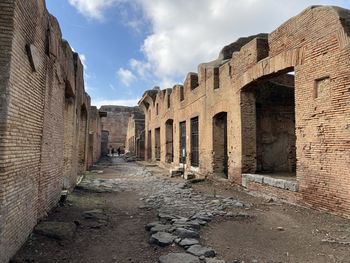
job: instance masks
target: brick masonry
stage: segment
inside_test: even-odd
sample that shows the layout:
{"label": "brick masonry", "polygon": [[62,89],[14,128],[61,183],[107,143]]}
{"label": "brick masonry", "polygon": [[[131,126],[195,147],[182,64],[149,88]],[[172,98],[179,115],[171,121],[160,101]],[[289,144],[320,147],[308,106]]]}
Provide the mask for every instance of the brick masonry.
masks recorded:
{"label": "brick masonry", "polygon": [[[27,238],[39,219],[45,216],[49,210],[57,204],[63,189],[72,190],[79,175],[99,157],[100,145],[101,117],[96,108],[91,109],[89,96],[84,90],[83,67],[78,54],[74,53],[67,42],[63,40],[57,20],[47,12],[44,0],[5,0],[0,2],[0,115],[0,261],[6,263]],[[90,133],[92,135],[93,147],[89,143]]]}
{"label": "brick masonry", "polygon": [[138,112],[133,114],[129,117],[128,122],[126,137],[125,146],[125,151],[135,155],[139,154],[136,150],[137,148],[137,144],[140,144],[140,138],[141,134],[144,130],[144,125],[145,121],[143,112]]}
{"label": "brick masonry", "polygon": [[[280,196],[287,200],[329,211],[350,218],[350,103],[350,44],[349,40],[350,28],[350,11],[339,7],[312,6],[286,22],[269,34],[262,34],[247,38],[242,38],[228,46],[224,47],[217,60],[198,65],[198,73],[189,73],[183,85],[176,85],[171,89],[161,90],[157,88],[146,91],[139,103],[145,114],[145,159],[156,161],[158,146],[156,138],[160,132],[160,165],[169,165],[167,122],[173,122],[173,160],[169,166],[176,169],[180,164],[180,139],[179,126],[180,122],[186,122],[186,152],[185,169],[189,172],[194,172],[199,176],[215,176],[219,166],[223,164],[223,158],[216,155],[220,150],[216,143],[224,145],[218,138],[222,124],[214,128],[216,114],[227,114],[227,158],[228,180],[242,185],[242,173],[256,174],[260,170],[272,170],[293,173],[298,184],[298,192],[292,191],[267,184],[260,184],[254,181],[249,184],[251,189]],[[194,116],[199,118],[199,168],[191,166],[191,120]],[[275,101],[279,96],[289,102],[284,106]],[[290,94],[290,80],[293,75],[294,99]],[[265,86],[272,87],[271,92],[263,92]],[[276,160],[277,156],[284,157]]]}
{"label": "brick masonry", "polygon": [[100,111],[107,112],[107,117],[102,119],[102,130],[108,133],[108,144],[104,144],[109,148],[107,149],[102,149],[103,152],[110,152],[113,147],[116,151],[120,147],[123,151],[125,150],[129,118],[134,114],[141,114],[144,112],[138,106],[134,107],[133,107],[105,105],[100,107]]}

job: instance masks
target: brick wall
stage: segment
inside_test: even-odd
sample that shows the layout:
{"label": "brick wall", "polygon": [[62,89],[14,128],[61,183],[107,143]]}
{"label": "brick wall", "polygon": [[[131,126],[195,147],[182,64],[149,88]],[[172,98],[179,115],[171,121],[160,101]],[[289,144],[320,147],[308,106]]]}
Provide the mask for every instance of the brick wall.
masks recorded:
{"label": "brick wall", "polygon": [[[215,158],[215,154],[223,143],[218,141],[213,119],[216,114],[227,114],[227,131],[228,179],[238,184],[242,183],[242,172],[256,173],[261,167],[263,151],[277,151],[273,146],[269,146],[259,132],[268,133],[270,137],[288,141],[285,148],[293,148],[292,138],[294,132],[296,139],[296,153],[291,153],[287,160],[294,171],[296,165],[296,180],[299,184],[298,198],[292,200],[350,217],[350,182],[348,178],[350,157],[349,99],[350,95],[350,65],[349,57],[350,11],[335,7],[314,6],[309,8],[286,22],[271,33],[241,39],[223,48],[217,60],[199,65],[197,73],[189,73],[183,85],[176,85],[171,89],[161,90],[157,88],[145,92],[139,103],[145,114],[145,152],[146,158],[155,161],[155,129],[161,128],[160,138],[161,152],[159,165],[167,165],[167,140],[165,131],[167,121],[172,120],[174,124],[173,138],[174,160],[171,164],[172,168],[180,167],[180,145],[179,122],[186,122],[186,162],[185,169],[189,172],[194,172],[199,176],[218,176],[212,172],[222,165],[222,158]],[[252,85],[260,89],[268,82],[280,85],[283,89],[290,84],[286,72],[293,72],[295,80],[291,88],[294,93],[295,106],[290,103],[286,106],[275,100],[275,95],[265,99],[264,108],[257,108],[257,93],[251,89]],[[191,167],[190,119],[199,116],[199,168]],[[273,193],[269,186],[253,186],[259,191]],[[276,125],[271,122],[271,117],[281,122]],[[295,125],[290,118],[295,110]],[[275,111],[284,113],[276,117]],[[278,96],[285,96],[280,91]]]}
{"label": "brick wall", "polygon": [[107,112],[107,117],[102,119],[102,130],[108,131],[108,144],[109,152],[113,147],[116,151],[120,146],[123,151],[125,146],[127,135],[129,117],[133,114],[141,113],[143,111],[138,107],[112,106],[105,106],[101,106],[100,110],[106,112]]}
{"label": "brick wall", "polygon": [[[78,173],[78,151],[80,147],[77,143],[79,138],[87,138],[88,128],[83,133],[78,131],[82,123],[80,119],[82,105],[86,105],[86,122],[88,127],[90,99],[84,90],[83,69],[79,56],[71,50],[68,43],[62,40],[61,32],[56,19],[47,13],[44,0],[5,0],[0,3],[0,106],[1,119],[0,124],[1,135],[0,149],[0,262],[7,262],[10,258],[23,243],[41,217],[45,216],[50,209],[55,206],[60,197],[62,189],[73,189]],[[81,143],[88,147],[87,139]],[[81,171],[85,169],[87,163],[83,163]]]}
{"label": "brick wall", "polygon": [[126,135],[125,147],[125,151],[134,154],[136,154],[136,149],[137,139],[141,134],[145,127],[145,117],[142,111],[137,113],[133,113],[129,118],[128,121],[128,125]]}

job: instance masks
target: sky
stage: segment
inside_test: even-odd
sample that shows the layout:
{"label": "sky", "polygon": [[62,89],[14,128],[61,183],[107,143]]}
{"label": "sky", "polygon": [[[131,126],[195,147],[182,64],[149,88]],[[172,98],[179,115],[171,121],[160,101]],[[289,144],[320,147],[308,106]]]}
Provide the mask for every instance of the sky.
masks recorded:
{"label": "sky", "polygon": [[222,47],[235,41],[240,37],[264,32],[269,33],[291,17],[296,15],[306,8],[311,5],[335,5],[350,9],[350,0],[344,0],[46,0],[47,8],[59,21],[63,36],[70,44],[74,51],[78,52],[85,67],[85,88],[91,97],[93,105],[100,107],[102,105],[117,105],[134,106],[142,96],[145,90],[158,86],[162,88],[171,88],[176,84],[182,84],[188,72],[197,72],[198,64],[216,59]]}

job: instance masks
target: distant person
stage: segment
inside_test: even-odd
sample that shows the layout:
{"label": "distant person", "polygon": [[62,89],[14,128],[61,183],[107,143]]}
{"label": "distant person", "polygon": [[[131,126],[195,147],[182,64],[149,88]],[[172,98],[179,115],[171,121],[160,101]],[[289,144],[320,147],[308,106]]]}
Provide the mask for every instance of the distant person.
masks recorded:
{"label": "distant person", "polygon": [[121,150],[119,146],[117,150],[118,156],[120,156],[121,152]]}
{"label": "distant person", "polygon": [[114,156],[115,150],[113,147],[111,151],[112,155],[113,156]]}

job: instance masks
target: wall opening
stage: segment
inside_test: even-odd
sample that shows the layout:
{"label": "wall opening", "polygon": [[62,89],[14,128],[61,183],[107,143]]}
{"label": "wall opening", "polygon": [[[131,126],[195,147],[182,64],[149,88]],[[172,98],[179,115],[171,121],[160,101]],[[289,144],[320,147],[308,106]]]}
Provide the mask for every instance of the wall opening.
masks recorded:
{"label": "wall opening", "polygon": [[152,160],[152,134],[151,130],[148,131],[147,144],[147,158],[148,160]]}
{"label": "wall opening", "polygon": [[75,176],[74,166],[73,161],[74,151],[73,147],[74,143],[75,127],[75,103],[74,94],[68,82],[66,82],[65,95],[64,119],[64,156],[63,187],[68,190],[74,184],[73,179]]}
{"label": "wall opening", "polygon": [[196,117],[191,119],[191,166],[196,167],[200,166],[199,165],[199,128],[198,117]]}
{"label": "wall opening", "polygon": [[180,159],[180,163],[185,164],[186,162],[186,122],[184,121],[185,122],[180,122],[179,126],[180,138],[179,137],[180,143],[180,150],[179,148],[180,154],[179,152]]}
{"label": "wall opening", "polygon": [[228,179],[228,165],[227,142],[227,112],[220,112],[213,117],[213,172],[217,175]]}
{"label": "wall opening", "polygon": [[171,104],[171,98],[169,93],[167,96],[167,108],[170,108]]}
{"label": "wall opening", "polygon": [[108,146],[109,140],[109,131],[105,130],[103,130],[101,134],[101,155],[103,156],[107,156],[109,152]]}
{"label": "wall opening", "polygon": [[243,173],[254,173],[265,174],[273,176],[295,177],[296,167],[296,146],[295,123],[295,106],[294,83],[294,74],[284,74],[276,77],[272,77],[253,84],[245,88],[242,92],[241,103],[242,107],[241,111],[242,115],[242,140],[243,160],[242,167]]}
{"label": "wall opening", "polygon": [[87,128],[87,110],[85,105],[82,105],[81,110],[80,116],[79,135],[79,160],[78,158],[79,164],[79,172],[81,173],[85,171],[87,162],[86,161],[86,156]]}
{"label": "wall opening", "polygon": [[166,122],[165,127],[166,125],[166,162],[169,163],[173,162],[174,157],[173,140],[173,121],[174,120],[170,119]]}
{"label": "wall opening", "polygon": [[161,152],[160,135],[160,128],[156,128],[155,131],[155,157],[157,161],[159,161],[161,156]]}

